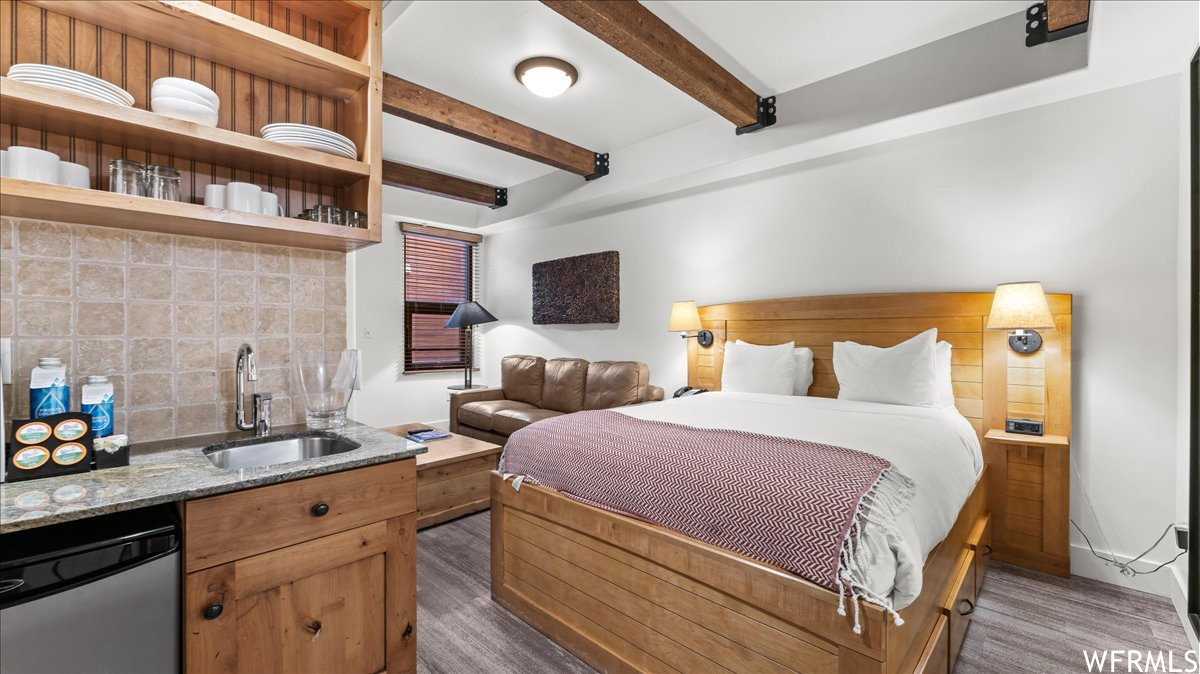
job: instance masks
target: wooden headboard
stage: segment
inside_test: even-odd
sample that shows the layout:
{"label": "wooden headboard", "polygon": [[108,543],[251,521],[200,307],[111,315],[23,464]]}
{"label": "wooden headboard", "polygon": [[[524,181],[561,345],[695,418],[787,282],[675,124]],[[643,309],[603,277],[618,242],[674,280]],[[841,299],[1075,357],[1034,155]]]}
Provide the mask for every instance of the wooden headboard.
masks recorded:
{"label": "wooden headboard", "polygon": [[1070,363],[1072,297],[1068,294],[1046,294],[1057,329],[1043,332],[1043,349],[1026,357],[1008,349],[1006,332],[983,330],[994,294],[989,293],[908,293],[823,296],[740,302],[699,307],[703,327],[713,332],[714,342],[710,348],[699,347],[695,340],[688,340],[688,386],[719,390],[725,341],[738,339],[757,344],[775,344],[791,341],[814,350],[814,381],[808,395],[836,398],[839,389],[832,365],[832,343],[838,340],[884,347],[892,346],[930,328],[937,327],[939,339],[953,344],[952,378],[957,407],[981,434],[988,428],[1003,428],[1005,416],[1043,419],[1048,434],[1070,435],[1071,404]]}

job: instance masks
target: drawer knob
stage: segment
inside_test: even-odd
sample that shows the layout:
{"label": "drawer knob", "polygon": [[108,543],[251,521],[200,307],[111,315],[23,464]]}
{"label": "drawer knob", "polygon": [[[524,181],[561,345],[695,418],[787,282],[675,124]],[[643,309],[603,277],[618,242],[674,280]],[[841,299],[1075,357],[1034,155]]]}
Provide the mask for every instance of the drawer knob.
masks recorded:
{"label": "drawer knob", "polygon": [[223,604],[214,602],[206,606],[203,611],[203,616],[205,620],[214,620],[223,614]]}
{"label": "drawer knob", "polygon": [[328,514],[330,509],[328,504],[324,502],[318,502],[317,504],[313,505],[310,511],[313,517],[323,517]]}
{"label": "drawer knob", "polygon": [[975,610],[975,605],[969,598],[964,598],[960,600],[958,610],[961,616],[966,616],[971,615]]}

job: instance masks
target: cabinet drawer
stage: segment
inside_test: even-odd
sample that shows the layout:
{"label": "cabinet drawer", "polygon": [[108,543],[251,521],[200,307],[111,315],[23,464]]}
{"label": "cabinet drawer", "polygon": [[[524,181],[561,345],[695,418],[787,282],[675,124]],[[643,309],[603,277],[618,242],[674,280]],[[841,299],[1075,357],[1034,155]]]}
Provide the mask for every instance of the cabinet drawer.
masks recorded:
{"label": "cabinet drawer", "polygon": [[929,639],[913,674],[948,674],[950,665],[949,652],[949,633],[948,618],[944,615],[938,615],[933,633]]}
{"label": "cabinet drawer", "polygon": [[415,459],[410,458],[383,464],[190,501],[184,504],[185,570],[191,572],[413,512],[416,508]]}
{"label": "cabinet drawer", "polygon": [[952,670],[976,607],[974,551],[967,549],[959,557],[950,593],[941,609],[948,619],[948,668]]}
{"label": "cabinet drawer", "polygon": [[976,527],[968,540],[968,547],[975,552],[974,573],[975,594],[978,596],[992,553],[992,523],[990,514],[985,516]]}

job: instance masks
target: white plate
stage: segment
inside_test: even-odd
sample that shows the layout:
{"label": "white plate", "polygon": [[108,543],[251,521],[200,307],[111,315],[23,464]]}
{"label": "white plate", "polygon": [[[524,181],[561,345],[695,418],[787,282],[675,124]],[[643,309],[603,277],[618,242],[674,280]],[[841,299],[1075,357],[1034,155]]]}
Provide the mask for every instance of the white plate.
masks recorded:
{"label": "white plate", "polygon": [[121,88],[105,80],[78,71],[40,64],[27,64],[16,64],[10,67],[9,72],[10,77],[14,74],[38,74],[54,78],[61,78],[68,81],[85,83],[95,88],[105,91],[132,106],[134,102],[133,96]]}
{"label": "white plate", "polygon": [[189,121],[206,126],[215,127],[218,120],[218,114],[207,106],[180,99],[164,97],[151,100],[151,110],[156,113]]}
{"label": "white plate", "polygon": [[263,126],[259,133],[264,137],[276,133],[299,133],[342,143],[356,150],[356,144],[349,138],[335,132],[309,125],[289,123],[275,123]]}
{"label": "white plate", "polygon": [[275,138],[267,140],[283,144],[296,144],[303,143],[307,145],[316,145],[325,147],[336,152],[353,158],[357,157],[355,152],[347,148],[316,139],[304,138]]}
{"label": "white plate", "polygon": [[28,76],[19,76],[10,78],[14,80],[67,91],[124,107],[130,107],[130,105],[119,99],[95,89],[87,88],[75,83],[58,80],[53,80]]}
{"label": "white plate", "polygon": [[59,79],[46,78],[29,75],[19,75],[10,79],[23,82],[38,84],[85,95],[125,107],[131,107],[129,103],[124,99],[113,95],[105,91],[76,82]]}
{"label": "white plate", "polygon": [[323,143],[303,140],[290,140],[288,141],[275,141],[282,144],[314,150],[333,155],[341,156],[350,159],[357,159],[357,156]]}
{"label": "white plate", "polygon": [[348,152],[355,152],[353,147],[343,143],[336,143],[325,139],[312,136],[306,136],[300,133],[281,133],[263,137],[269,140],[275,140],[275,142],[283,142],[283,140],[312,140],[313,143],[323,143]]}
{"label": "white plate", "polygon": [[190,92],[184,89],[166,84],[155,84],[151,90],[151,100],[158,98],[174,98],[183,100],[202,105],[214,112],[218,112],[219,108],[211,104],[208,99]]}
{"label": "white plate", "polygon": [[219,109],[220,103],[218,95],[211,89],[194,81],[183,78],[173,77],[165,77],[154,80],[151,88],[163,85],[182,89],[195,96],[202,98],[215,109]]}

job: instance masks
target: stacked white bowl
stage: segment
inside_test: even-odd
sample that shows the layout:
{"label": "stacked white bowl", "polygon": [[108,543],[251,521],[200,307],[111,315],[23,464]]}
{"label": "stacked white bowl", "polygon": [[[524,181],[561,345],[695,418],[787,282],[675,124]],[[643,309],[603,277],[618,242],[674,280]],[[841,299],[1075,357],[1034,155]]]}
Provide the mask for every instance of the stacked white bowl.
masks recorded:
{"label": "stacked white bowl", "polygon": [[220,100],[216,93],[210,89],[193,81],[182,78],[164,77],[155,80],[152,85],[150,107],[153,112],[213,127],[217,125]]}

